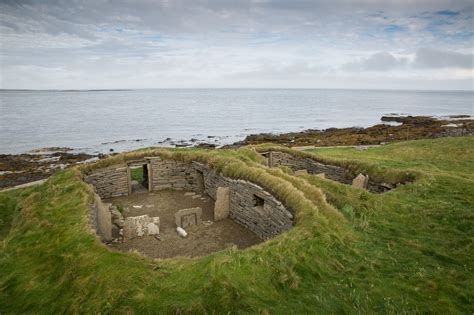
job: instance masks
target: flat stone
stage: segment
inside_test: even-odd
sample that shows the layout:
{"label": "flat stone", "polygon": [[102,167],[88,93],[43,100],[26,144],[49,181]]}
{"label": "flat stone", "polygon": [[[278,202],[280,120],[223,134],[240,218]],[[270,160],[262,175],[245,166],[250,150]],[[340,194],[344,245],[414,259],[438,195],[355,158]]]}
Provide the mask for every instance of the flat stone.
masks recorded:
{"label": "flat stone", "polygon": [[325,173],[318,173],[320,174],[315,174],[315,176],[322,178],[326,178]]}
{"label": "flat stone", "polygon": [[216,193],[216,200],[214,210],[214,220],[217,221],[227,218],[229,216],[230,206],[230,188],[228,187],[218,187]]}
{"label": "flat stone", "polygon": [[175,222],[177,227],[185,228],[191,225],[200,225],[202,222],[202,210],[199,206],[194,208],[190,208],[178,210],[175,214]]}
{"label": "flat stone", "polygon": [[301,169],[303,170],[299,170],[295,171],[294,175],[297,176],[303,176],[308,175],[308,171],[305,169]]}
{"label": "flat stone", "polygon": [[123,229],[123,233],[124,241],[132,239],[137,237],[141,237],[147,235],[155,235],[159,234],[159,225],[160,221],[159,217],[150,217],[147,215],[141,215],[143,216],[129,217],[125,218]]}
{"label": "flat stone", "polygon": [[369,177],[368,175],[366,176],[362,174],[359,174],[352,182],[352,186],[358,188],[362,188],[366,189],[368,186]]}
{"label": "flat stone", "polygon": [[201,198],[202,197],[199,193],[199,195],[195,195],[191,197],[194,199]]}
{"label": "flat stone", "polygon": [[187,196],[192,196],[196,194],[193,192],[185,192],[184,195]]}

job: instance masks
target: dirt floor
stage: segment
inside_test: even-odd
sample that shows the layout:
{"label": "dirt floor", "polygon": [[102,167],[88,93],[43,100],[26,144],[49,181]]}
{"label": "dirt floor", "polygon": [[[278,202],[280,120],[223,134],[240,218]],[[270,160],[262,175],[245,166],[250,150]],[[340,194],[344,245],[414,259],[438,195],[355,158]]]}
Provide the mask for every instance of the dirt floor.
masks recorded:
{"label": "dirt floor", "polygon": [[[113,248],[122,251],[136,250],[152,258],[169,258],[179,256],[193,257],[206,255],[235,245],[240,249],[262,242],[255,234],[242,226],[229,219],[225,219],[218,222],[213,222],[213,214],[214,202],[211,198],[197,194],[191,195],[191,191],[167,191],[135,193],[129,196],[117,197],[106,201],[122,207],[124,217],[137,216],[146,214],[160,217],[160,235],[161,241],[151,236],[136,238],[123,243],[116,243],[109,245]],[[187,228],[188,238],[183,238],[177,235],[174,215],[177,210],[201,206],[203,223],[199,226],[195,225]]]}

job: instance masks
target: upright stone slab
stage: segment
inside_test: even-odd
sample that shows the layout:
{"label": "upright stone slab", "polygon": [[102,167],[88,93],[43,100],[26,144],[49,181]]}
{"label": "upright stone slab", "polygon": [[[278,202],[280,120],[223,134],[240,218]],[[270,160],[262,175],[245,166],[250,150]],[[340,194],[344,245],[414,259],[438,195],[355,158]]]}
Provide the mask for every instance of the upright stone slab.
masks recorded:
{"label": "upright stone slab", "polygon": [[302,170],[298,170],[294,172],[295,176],[303,176],[308,175],[308,171],[305,169],[300,169]]}
{"label": "upright stone slab", "polygon": [[359,174],[352,182],[352,186],[358,188],[362,188],[367,189],[369,180],[369,176],[364,176],[363,174]]}
{"label": "upright stone slab", "polygon": [[200,207],[190,208],[178,210],[175,214],[175,222],[177,227],[180,227],[185,228],[191,225],[200,225],[202,222],[202,210]]}
{"label": "upright stone slab", "polygon": [[230,206],[230,188],[228,187],[218,187],[216,193],[216,200],[214,210],[214,220],[217,221],[227,218],[229,216]]}

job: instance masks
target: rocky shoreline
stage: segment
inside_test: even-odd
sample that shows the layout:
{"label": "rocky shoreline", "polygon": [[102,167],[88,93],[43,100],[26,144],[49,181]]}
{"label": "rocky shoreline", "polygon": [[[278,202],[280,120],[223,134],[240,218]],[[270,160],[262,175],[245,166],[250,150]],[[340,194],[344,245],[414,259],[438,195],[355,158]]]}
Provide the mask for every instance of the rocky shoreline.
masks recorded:
{"label": "rocky shoreline", "polygon": [[474,134],[474,119],[470,116],[465,115],[440,118],[420,116],[405,116],[391,115],[380,118],[383,123],[366,128],[359,128],[355,127],[345,128],[331,128],[323,130],[319,130],[311,129],[299,132],[282,133],[277,135],[273,134],[261,134],[249,135],[242,141],[226,147],[236,147],[266,143],[273,143],[292,147],[299,146],[313,146],[317,147],[336,146],[378,145],[396,141],[425,139],[429,139],[452,136],[466,136]]}
{"label": "rocky shoreline", "polygon": [[[304,131],[279,134],[261,134],[249,135],[242,141],[222,147],[225,148],[237,148],[242,146],[266,143],[272,143],[291,147],[306,146],[322,147],[327,146],[350,146],[379,145],[394,141],[424,139],[454,136],[463,136],[474,135],[474,119],[469,116],[450,116],[443,118],[439,118],[419,116],[405,116],[391,115],[380,118],[384,123],[365,128],[331,128],[323,130],[308,129]],[[57,170],[96,160],[108,156],[100,154],[72,153],[73,149],[58,147],[34,150],[23,154],[0,154],[0,189],[11,187],[47,178]],[[209,149],[217,148],[215,143],[188,143],[184,141],[175,143],[174,147],[197,147]]]}
{"label": "rocky shoreline", "polygon": [[72,150],[68,148],[46,148],[44,149],[34,150],[24,154],[13,155],[11,154],[0,154],[0,189],[10,187],[44,179],[52,175],[57,170],[98,159],[99,157],[94,155],[82,153],[68,153]]}

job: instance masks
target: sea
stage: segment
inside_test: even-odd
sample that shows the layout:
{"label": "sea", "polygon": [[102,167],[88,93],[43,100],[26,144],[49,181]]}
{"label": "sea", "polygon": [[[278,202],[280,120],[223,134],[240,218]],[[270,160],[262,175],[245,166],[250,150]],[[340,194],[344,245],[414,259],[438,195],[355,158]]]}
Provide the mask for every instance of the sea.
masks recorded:
{"label": "sea", "polygon": [[195,145],[199,143],[211,143],[220,146],[240,141],[250,134],[295,132],[310,129],[325,129],[333,127],[366,127],[381,123],[380,118],[387,114],[432,116],[465,115],[474,116],[474,91],[403,91],[381,90],[307,89],[145,89],[141,90],[45,91],[0,90],[0,154],[17,154],[44,147],[69,147],[78,152],[97,153],[118,152],[153,146],[172,147],[179,145]]}

